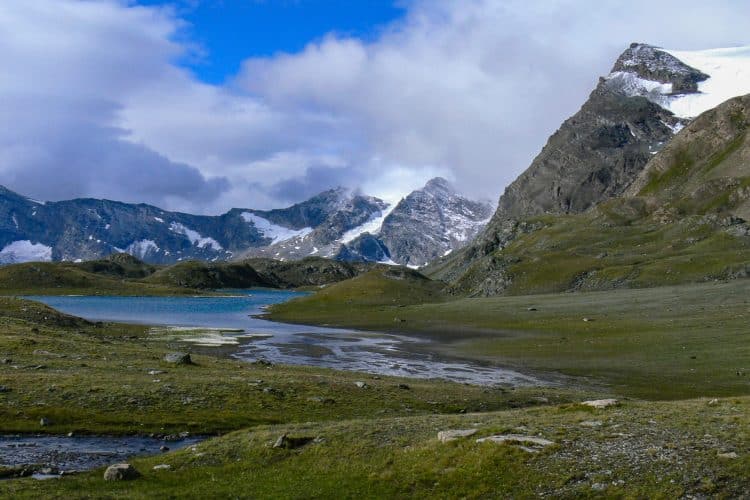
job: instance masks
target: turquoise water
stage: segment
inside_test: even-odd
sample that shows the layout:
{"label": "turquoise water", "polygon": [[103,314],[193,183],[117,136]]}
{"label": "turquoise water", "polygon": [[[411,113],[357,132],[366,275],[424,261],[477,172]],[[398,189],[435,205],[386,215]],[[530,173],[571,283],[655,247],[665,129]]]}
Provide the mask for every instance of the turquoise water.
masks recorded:
{"label": "turquoise water", "polygon": [[249,316],[260,314],[265,306],[283,302],[307,294],[304,292],[259,289],[250,291],[227,290],[226,296],[214,297],[133,297],[111,296],[32,296],[27,298],[42,302],[58,310],[94,321],[112,321],[153,325],[160,325],[233,329],[273,329],[274,323],[253,318]]}
{"label": "turquoise water", "polygon": [[453,381],[487,385],[535,385],[541,382],[536,378],[499,367],[447,358],[436,354],[429,340],[389,334],[278,323],[251,317],[262,312],[264,307],[302,296],[302,292],[254,289],[250,290],[229,290],[221,297],[122,297],[100,296],[37,296],[28,298],[42,302],[63,312],[94,321],[112,321],[162,326],[155,334],[169,335],[172,340],[185,343],[186,351],[194,344],[202,349],[221,346],[221,351],[241,360],[252,361],[263,359],[277,363],[317,366],[344,370],[420,378],[440,378]]}

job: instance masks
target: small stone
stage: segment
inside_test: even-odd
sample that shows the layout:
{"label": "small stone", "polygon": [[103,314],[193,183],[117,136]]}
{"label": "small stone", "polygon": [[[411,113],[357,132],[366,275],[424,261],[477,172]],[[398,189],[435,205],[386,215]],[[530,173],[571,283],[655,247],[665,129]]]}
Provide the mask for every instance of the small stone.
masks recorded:
{"label": "small stone", "polygon": [[529,307],[528,306],[527,311],[534,312],[532,311],[537,311],[537,308],[533,307]]}
{"label": "small stone", "polygon": [[308,401],[323,404],[335,404],[335,400],[331,398],[327,397],[316,396],[312,396],[307,398]]}
{"label": "small stone", "polygon": [[74,437],[74,433],[75,432],[71,431],[67,433],[67,437],[71,438]]}
{"label": "small stone", "polygon": [[282,434],[276,441],[273,446],[273,448],[278,449],[295,449],[303,446],[315,440],[315,438],[309,437],[291,437],[286,434]]}
{"label": "small stone", "polygon": [[8,358],[3,358],[1,359],[0,360],[0,364],[10,364],[12,363],[12,359]]}
{"label": "small stone", "polygon": [[358,388],[365,389],[369,387],[365,382],[360,381],[356,381],[355,384]]}
{"label": "small stone", "polygon": [[711,399],[708,403],[709,406],[714,406],[719,404],[719,400],[715,398],[713,399]]}
{"label": "small stone", "polygon": [[0,385],[0,393],[6,393],[11,392],[11,389],[6,386],[2,385]]}
{"label": "small stone", "polygon": [[161,370],[151,370],[147,372],[149,373],[148,374],[153,376],[154,375],[158,375],[167,373]]}
{"label": "small stone", "polygon": [[45,417],[42,417],[40,420],[40,426],[45,427],[50,425],[51,424],[50,420]]}
{"label": "small stone", "polygon": [[402,383],[398,385],[398,388],[404,390],[410,390],[410,386],[407,384]]}
{"label": "small stone", "polygon": [[109,466],[104,473],[104,480],[109,481],[120,481],[133,480],[138,478],[142,475],[130,464],[122,463]]}
{"label": "small stone", "polygon": [[595,428],[600,427],[603,425],[603,421],[583,421],[578,425],[585,427]]}
{"label": "small stone", "polygon": [[585,322],[590,322],[594,321],[593,319],[586,317],[584,317],[583,320]]}
{"label": "small stone", "polygon": [[585,401],[580,404],[588,406],[599,409],[605,408],[617,405],[620,403],[617,399],[613,399],[609,399],[593,400]]}
{"label": "small stone", "polygon": [[438,432],[437,438],[441,443],[445,443],[456,440],[460,438],[468,437],[477,433],[477,429],[456,429],[443,431]]}
{"label": "small stone", "polygon": [[190,354],[186,353],[177,352],[173,352],[165,355],[164,360],[169,363],[180,365],[192,365],[192,360]]}
{"label": "small stone", "polygon": [[171,469],[171,465],[167,464],[158,464],[153,467],[153,470],[167,470]]}
{"label": "small stone", "polygon": [[728,460],[737,459],[739,455],[735,452],[729,452],[727,453],[719,453],[717,454],[718,458],[723,459],[730,459]]}
{"label": "small stone", "polygon": [[603,483],[594,483],[593,485],[592,483],[591,489],[595,491],[603,491],[607,489],[607,485]]}
{"label": "small stone", "polygon": [[160,450],[162,453],[167,452],[171,449],[163,444],[161,447],[160,445]]}

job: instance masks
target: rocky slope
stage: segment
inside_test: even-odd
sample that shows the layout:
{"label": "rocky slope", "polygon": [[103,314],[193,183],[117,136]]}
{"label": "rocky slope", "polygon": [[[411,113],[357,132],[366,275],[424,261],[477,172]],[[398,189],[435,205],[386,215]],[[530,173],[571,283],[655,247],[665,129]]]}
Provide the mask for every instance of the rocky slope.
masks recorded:
{"label": "rocky slope", "polygon": [[385,219],[376,234],[365,234],[346,244],[338,254],[338,258],[346,260],[390,260],[396,263],[413,267],[423,266],[436,258],[444,256],[464,246],[482,230],[489,219],[492,209],[489,203],[473,201],[457,193],[447,180],[440,178],[431,179],[422,189],[413,192],[401,200]]}

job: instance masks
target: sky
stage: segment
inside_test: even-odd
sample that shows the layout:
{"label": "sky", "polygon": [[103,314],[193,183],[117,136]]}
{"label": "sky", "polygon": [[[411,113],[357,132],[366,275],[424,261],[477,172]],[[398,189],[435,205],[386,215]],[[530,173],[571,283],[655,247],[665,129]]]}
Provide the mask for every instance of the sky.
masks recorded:
{"label": "sky", "polygon": [[620,53],[634,40],[681,50],[747,45],[750,4],[745,1],[635,0],[437,0],[1,0],[0,11],[0,184],[36,199],[51,200],[90,197],[149,203],[173,210],[218,214],[232,207],[263,208],[286,206],[339,184],[393,201],[435,176],[445,176],[467,195],[494,200],[530,163],[562,121],[577,110]]}

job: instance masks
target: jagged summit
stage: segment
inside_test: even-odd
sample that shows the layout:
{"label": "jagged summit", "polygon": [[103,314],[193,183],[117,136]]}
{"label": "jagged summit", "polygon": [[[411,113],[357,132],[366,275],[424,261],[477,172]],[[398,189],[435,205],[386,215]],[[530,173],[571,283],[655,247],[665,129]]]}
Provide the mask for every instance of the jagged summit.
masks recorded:
{"label": "jagged summit", "polygon": [[642,79],[671,85],[670,94],[694,93],[698,91],[698,83],[707,80],[710,76],[686,64],[671,54],[658,47],[641,43],[632,43],[628,49],[623,52],[614,65],[611,74],[622,73],[634,74]]}
{"label": "jagged summit", "polygon": [[464,246],[476,236],[485,226],[492,212],[490,203],[473,201],[457,193],[449,181],[439,176],[427,182],[423,188],[414,191],[400,201],[384,219],[381,226],[372,234],[365,234],[347,243],[338,256],[347,260],[378,260],[387,255],[389,261],[413,267],[420,267],[435,259]]}
{"label": "jagged summit", "polygon": [[690,51],[679,51],[659,48],[643,44],[634,44],[622,54],[605,80],[609,88],[628,97],[644,97],[671,112],[678,118],[690,120],[732,98],[750,93],[750,46],[733,48]]}

